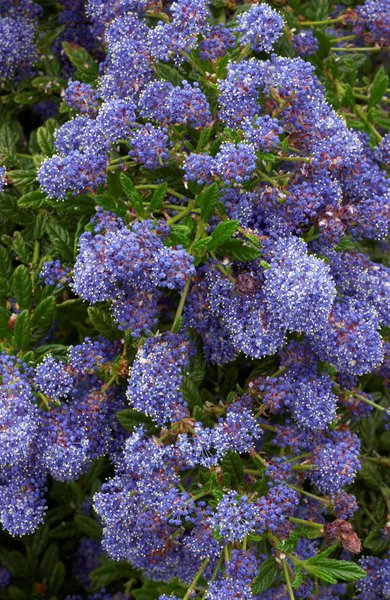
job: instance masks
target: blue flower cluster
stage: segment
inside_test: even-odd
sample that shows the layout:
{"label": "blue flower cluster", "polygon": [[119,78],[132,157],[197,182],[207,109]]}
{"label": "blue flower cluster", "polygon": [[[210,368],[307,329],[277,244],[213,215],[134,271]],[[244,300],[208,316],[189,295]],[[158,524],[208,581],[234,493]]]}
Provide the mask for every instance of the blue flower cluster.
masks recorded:
{"label": "blue flower cluster", "polygon": [[120,347],[105,340],[95,342],[87,338],[82,344],[71,348],[67,362],[57,360],[48,354],[36,368],[29,367],[20,360],[4,353],[0,357],[1,450],[0,457],[1,470],[0,485],[0,523],[10,534],[19,536],[31,533],[40,525],[44,518],[46,508],[45,489],[47,473],[59,481],[72,481],[86,471],[94,459],[115,449],[114,437],[121,438],[115,420],[115,413],[123,404],[123,397],[112,388],[104,389],[104,382],[98,377],[98,370],[107,362],[117,355]]}
{"label": "blue flower cluster", "polygon": [[20,2],[2,2],[0,5],[0,82],[10,79],[19,79],[32,74],[32,68],[37,56],[35,38],[37,31],[37,17],[39,16],[41,9],[39,5],[31,0],[23,0]]}
{"label": "blue flower cluster", "polygon": [[133,335],[138,337],[143,333],[150,333],[155,324],[158,313],[157,304],[161,294],[160,289],[180,290],[194,273],[193,258],[180,246],[171,248],[164,245],[163,238],[169,234],[169,228],[164,223],[156,224],[149,220],[134,224],[132,229],[128,229],[120,218],[107,219],[99,224],[99,215],[92,222],[98,224],[95,235],[87,231],[80,237],[78,258],[74,267],[72,287],[77,294],[92,304],[112,299],[112,313],[120,329],[130,330]]}

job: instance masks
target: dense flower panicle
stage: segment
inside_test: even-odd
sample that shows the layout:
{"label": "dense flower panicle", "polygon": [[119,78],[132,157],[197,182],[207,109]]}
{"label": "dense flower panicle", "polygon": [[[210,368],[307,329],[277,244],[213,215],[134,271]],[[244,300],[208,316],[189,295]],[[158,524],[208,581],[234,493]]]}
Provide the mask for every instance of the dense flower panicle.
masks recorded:
{"label": "dense flower panicle", "polygon": [[210,518],[210,523],[218,532],[226,542],[233,541],[242,541],[244,537],[255,529],[257,514],[256,506],[248,500],[247,496],[239,496],[236,491],[228,491],[219,503],[215,512]]}
{"label": "dense flower panicle", "polygon": [[[299,174],[284,191],[283,204],[279,203],[275,193],[268,193],[264,196],[267,203],[274,198],[273,206],[268,209],[268,215],[278,212],[286,224],[287,231],[295,231],[299,234],[314,221],[318,223],[321,234],[325,237],[329,228],[328,221],[332,224],[331,234],[335,237],[333,213],[337,215],[341,208],[342,198],[342,190],[340,184],[326,172],[320,171],[305,177]],[[341,232],[344,233],[344,227]]]}
{"label": "dense flower panicle", "polygon": [[359,594],[355,597],[359,600],[384,600],[389,597],[390,587],[390,559],[386,558],[382,559],[378,557],[362,557],[359,561],[360,566],[364,568],[367,574],[365,578],[355,583],[356,590]]}
{"label": "dense flower panicle", "polygon": [[228,576],[237,582],[241,582],[243,585],[250,584],[257,573],[259,565],[259,561],[254,552],[252,551],[239,550],[233,549],[231,553],[230,561],[226,564],[226,572]]}
{"label": "dense flower panicle", "polygon": [[182,87],[173,85],[163,81],[156,81],[147,86],[141,95],[139,104],[141,115],[146,118],[154,120],[163,125],[187,125],[197,128],[206,126],[210,123],[212,118],[208,101],[204,93],[200,90],[199,86],[195,81],[192,85],[183,79]]}
{"label": "dense flower panicle", "polygon": [[169,140],[166,129],[161,127],[156,128],[149,124],[140,127],[131,134],[130,143],[132,148],[129,153],[136,161],[143,164],[145,168],[152,169],[156,169],[165,165],[170,158],[170,154],[168,149],[169,145]]}
{"label": "dense flower panicle", "polygon": [[44,281],[46,285],[55,285],[60,288],[67,284],[70,280],[70,267],[64,267],[59,259],[54,260],[50,261],[44,263],[40,272],[39,275]]}
{"label": "dense flower panicle", "polygon": [[122,346],[120,341],[113,342],[101,337],[96,340],[87,337],[80,344],[69,347],[68,358],[69,369],[78,377],[83,377],[89,374],[97,374],[99,368],[106,363],[114,360],[121,352]]}
{"label": "dense flower panicle", "polygon": [[362,301],[371,304],[378,313],[380,321],[385,325],[390,325],[390,268],[378,263],[372,262],[366,255],[355,252],[333,252],[329,254],[329,261],[331,272],[340,293]]}
{"label": "dense flower panicle", "polygon": [[282,30],[285,23],[283,17],[266,3],[252,6],[249,10],[240,14],[237,19],[237,30],[241,35],[240,41],[243,46],[250,44],[255,51],[260,51],[271,52],[276,42],[282,34]]}
{"label": "dense flower panicle", "polygon": [[234,600],[238,598],[241,600],[253,600],[254,598],[250,585],[243,585],[240,581],[236,581],[233,579],[224,579],[220,577],[210,584],[207,590],[206,600],[219,600],[223,598],[227,600]]}
{"label": "dense flower panicle", "polygon": [[341,491],[334,500],[334,505],[333,512],[336,518],[346,520],[352,518],[355,513],[358,509],[358,503],[356,498],[353,494],[349,494],[343,491]]}
{"label": "dense flower panicle", "polygon": [[97,114],[99,94],[89,85],[76,80],[77,81],[69,81],[65,93],[65,100],[68,105],[82,115],[93,117]]}
{"label": "dense flower panicle", "polygon": [[344,195],[353,203],[353,226],[349,227],[353,234],[371,239],[380,240],[387,236],[390,220],[390,200],[389,181],[385,171],[380,168],[377,162],[373,151],[368,142],[368,135],[359,133],[359,139],[361,146],[359,161],[355,164],[353,169],[343,172],[341,180]]}
{"label": "dense flower panicle", "polygon": [[168,100],[171,96],[176,88],[172,83],[162,80],[152,81],[152,82],[146,86],[140,95],[138,105],[139,111],[141,116],[149,120],[164,124],[170,122],[172,118],[170,107],[168,104]]}
{"label": "dense flower panicle", "polygon": [[291,478],[292,472],[292,465],[288,462],[286,458],[277,456],[268,461],[268,465],[265,471],[266,474],[269,479],[269,486],[271,487],[277,484],[287,481]]}
{"label": "dense flower panicle", "polygon": [[275,533],[279,531],[283,532],[283,528],[288,522],[288,517],[292,515],[298,507],[299,501],[299,494],[293,489],[289,487],[283,482],[279,484],[272,486],[267,493],[255,502],[257,511],[256,528],[256,532],[261,535],[267,528]]}
{"label": "dense flower panicle", "polygon": [[2,9],[0,16],[0,80],[5,80],[13,78],[19,79],[32,74],[32,67],[37,57],[37,53],[35,41],[37,23],[36,18],[39,7],[34,2],[30,1],[19,6],[9,6],[6,10]]}
{"label": "dense flower panicle", "polygon": [[253,291],[255,292],[244,295],[237,294],[230,299],[226,303],[221,321],[229,334],[232,344],[236,349],[253,358],[261,358],[265,356],[273,354],[284,344],[285,338],[285,333],[283,329],[282,322],[278,319],[278,315],[274,316],[267,306],[263,293],[259,291]]}
{"label": "dense flower panicle", "polygon": [[158,423],[162,425],[168,422],[175,422],[189,415],[180,389],[183,379],[183,370],[187,368],[194,350],[189,340],[181,336],[166,332],[165,334],[148,339],[138,352],[129,374],[129,384],[127,390],[127,398],[132,407],[141,412],[150,416]]}
{"label": "dense flower panicle", "polygon": [[179,0],[173,2],[170,9],[173,17],[170,23],[166,24],[160,22],[155,28],[150,30],[148,37],[147,44],[151,54],[156,60],[168,61],[173,58],[178,62],[182,62],[184,58],[183,54],[190,52],[197,45],[197,36],[207,30],[207,20],[209,16],[208,3],[206,0]]}
{"label": "dense flower panicle", "polygon": [[65,123],[55,132],[55,147],[58,153],[65,158],[74,151],[79,151],[82,153],[87,153],[93,150],[96,153],[101,154],[106,152],[107,144],[105,136],[94,119],[80,115]]}
{"label": "dense flower panicle", "polygon": [[355,375],[360,375],[371,371],[383,361],[383,346],[379,332],[379,321],[377,313],[373,307],[366,303],[347,297],[343,299],[335,301],[327,323],[316,332],[311,338],[315,351],[320,358],[334,364],[338,370]]}
{"label": "dense flower panicle", "polygon": [[253,448],[261,435],[261,429],[248,408],[242,407],[238,401],[229,406],[225,419],[220,419],[214,428],[205,427],[199,422],[195,422],[193,435],[180,434],[177,439],[177,447],[184,468],[189,468],[199,465],[209,468],[219,462],[227,452],[246,452]]}
{"label": "dense flower panicle", "polygon": [[0,192],[2,192],[6,184],[6,169],[4,166],[0,166]]}
{"label": "dense flower panicle", "polygon": [[130,98],[123,98],[125,99],[110,100],[103,103],[100,108],[96,122],[99,129],[105,137],[108,144],[114,143],[120,140],[127,140],[130,136],[135,123],[135,102]]}
{"label": "dense flower panicle", "polygon": [[0,478],[0,522],[6,531],[15,536],[20,536],[30,534],[43,522],[46,509],[45,492],[45,473],[40,466],[36,464],[34,460],[29,460],[23,464],[14,466],[2,471]]}
{"label": "dense flower panicle", "polygon": [[257,101],[264,82],[264,76],[261,62],[254,58],[252,58],[238,63],[232,62],[228,64],[226,79],[218,81],[219,91],[220,91],[219,102],[220,109],[218,115],[221,120],[229,127],[239,127],[243,120],[246,118],[252,119],[260,111],[260,107]]}
{"label": "dense flower panicle", "polygon": [[123,407],[122,397],[118,395],[114,401],[116,390],[111,390],[107,392],[100,391],[101,385],[95,376],[85,379],[81,380],[79,386],[74,392],[74,397],[66,403],[64,402],[59,406],[41,414],[39,438],[38,445],[42,464],[54,478],[60,481],[70,481],[77,478],[87,470],[93,460],[108,452],[111,444],[111,434],[115,427],[114,423],[115,411]]}
{"label": "dense flower panicle", "polygon": [[206,60],[215,61],[224,56],[225,56],[230,47],[234,46],[235,40],[234,32],[227,28],[223,23],[211,26],[205,33],[204,37],[199,44],[199,55],[202,60]]}
{"label": "dense flower panicle", "polygon": [[119,330],[130,330],[133,337],[141,337],[142,334],[151,335],[154,327],[158,322],[158,302],[161,296],[157,293],[151,293],[145,290],[139,290],[135,289],[119,293],[112,302],[111,311],[115,321]]}
{"label": "dense flower panicle", "polygon": [[280,128],[279,122],[276,118],[272,118],[268,115],[263,115],[265,116],[257,117],[253,120],[246,118],[243,122],[241,127],[244,132],[244,138],[246,142],[254,146],[257,150],[259,149],[266,152],[277,146],[279,142],[279,137],[283,132],[282,126]]}
{"label": "dense flower panicle", "polygon": [[384,136],[382,140],[375,150],[375,155],[378,160],[386,166],[390,168],[390,132]]}
{"label": "dense flower panicle", "polygon": [[76,150],[64,157],[60,156],[55,156],[46,160],[40,169],[37,178],[44,192],[51,198],[55,198],[59,200],[64,200],[68,193],[75,195],[96,189],[106,182],[107,176],[106,168],[107,164],[107,158],[103,155],[98,155],[94,153],[86,154],[80,152]]}
{"label": "dense flower panicle", "polygon": [[225,184],[242,183],[248,180],[256,168],[256,158],[254,145],[250,144],[240,143],[236,145],[229,143],[223,143],[215,157],[215,170],[217,174]]}
{"label": "dense flower panicle", "polygon": [[306,31],[301,31],[293,36],[292,44],[296,53],[300,56],[308,56],[314,54],[318,50],[319,44],[317,39],[311,30],[304,30]]}
{"label": "dense flower panicle", "polygon": [[206,153],[200,154],[191,153],[187,157],[183,165],[183,169],[185,173],[184,178],[185,182],[190,181],[199,183],[200,185],[212,183],[216,171],[216,162],[214,157]]}
{"label": "dense flower panicle", "polygon": [[316,331],[326,324],[336,293],[336,289],[327,266],[323,261],[312,256],[308,255],[304,242],[298,238],[291,237],[286,239],[280,238],[274,246],[270,267],[264,274],[265,279],[264,292],[270,312],[278,317],[287,330],[309,333]]}
{"label": "dense flower panicle", "polygon": [[38,390],[53,400],[59,400],[66,397],[75,391],[75,381],[74,374],[70,372],[65,363],[57,360],[52,355],[46,355],[42,362],[37,366],[35,374],[35,384]]}
{"label": "dense flower panicle", "polygon": [[31,450],[30,448],[36,436],[38,424],[38,414],[35,404],[33,392],[27,367],[20,361],[11,356],[1,353],[0,358],[0,465],[2,469],[22,464],[27,460]]}
{"label": "dense flower panicle", "polygon": [[326,429],[335,418],[336,414],[336,397],[332,392],[333,380],[326,374],[318,375],[315,370],[300,373],[297,369],[288,370],[280,378],[260,378],[251,382],[250,387],[251,394],[260,395],[261,401],[266,404],[271,413],[278,414],[283,411],[290,411],[294,419],[300,428],[316,431]]}
{"label": "dense flower panicle", "polygon": [[372,44],[377,44],[382,47],[386,47],[390,45],[390,8],[387,0],[366,0],[363,5],[357,7],[356,12],[356,19],[354,23],[354,31],[356,35],[363,38],[365,42]]}
{"label": "dense flower panicle", "polygon": [[335,495],[339,493],[345,485],[352,483],[357,472],[360,468],[359,454],[360,452],[360,440],[356,435],[348,432],[337,431],[333,431],[325,442],[314,448],[313,455],[313,469],[309,474],[310,481],[315,484],[322,493]]}
{"label": "dense flower panicle", "polygon": [[[113,299],[113,314],[124,329],[132,323],[134,327],[134,335],[139,336],[142,330],[150,331],[156,317],[156,303],[159,293],[156,288],[181,289],[194,272],[193,259],[185,250],[179,247],[169,248],[164,246],[159,233],[159,226],[147,220],[134,224],[131,231],[115,221],[108,223],[106,231],[94,235],[89,232],[83,233],[78,244],[80,248],[74,269],[74,281],[72,286],[78,295],[92,303]],[[131,314],[132,307],[139,305],[142,310],[138,316]],[[169,229],[162,235],[167,235]]]}

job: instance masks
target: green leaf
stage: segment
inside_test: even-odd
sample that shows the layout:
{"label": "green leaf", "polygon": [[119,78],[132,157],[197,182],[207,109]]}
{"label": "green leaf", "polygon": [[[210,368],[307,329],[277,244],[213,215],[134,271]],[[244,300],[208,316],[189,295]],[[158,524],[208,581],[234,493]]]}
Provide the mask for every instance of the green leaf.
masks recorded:
{"label": "green leaf", "polygon": [[319,30],[318,29],[315,33],[315,37],[318,39],[319,43],[319,47],[317,52],[320,59],[323,59],[329,55],[329,53],[331,45],[331,41],[329,37],[323,31]]}
{"label": "green leaf", "polygon": [[303,573],[302,569],[298,564],[295,568],[295,575],[294,580],[292,584],[292,587],[295,589],[299,589],[303,582]]}
{"label": "green leaf", "polygon": [[160,208],[166,194],[168,187],[168,183],[164,182],[156,189],[155,190],[150,201],[150,212],[152,212]]}
{"label": "green leaf", "polygon": [[359,479],[363,480],[368,487],[374,490],[379,490],[383,483],[383,478],[380,471],[380,467],[377,465],[367,461],[364,461],[361,469],[358,474]]}
{"label": "green leaf", "polygon": [[48,545],[49,535],[49,527],[47,523],[43,524],[45,525],[40,526],[38,530],[34,534],[31,538],[31,550],[33,554],[37,557],[41,556],[41,555],[46,549]]}
{"label": "green leaf", "polygon": [[33,342],[39,341],[44,335],[52,323],[54,319],[56,311],[56,303],[53,297],[49,296],[41,301],[34,310],[31,320],[31,338]]}
{"label": "green leaf", "polygon": [[51,593],[55,594],[62,590],[65,579],[66,571],[64,563],[62,561],[58,561],[53,567],[48,578],[48,587]]}
{"label": "green leaf", "polygon": [[195,242],[192,247],[192,252],[194,256],[195,260],[195,266],[198,266],[202,260],[206,253],[209,244],[211,240],[211,237],[206,237]]}
{"label": "green leaf", "polygon": [[66,262],[73,262],[74,258],[73,251],[73,245],[71,237],[67,230],[57,223],[52,221],[52,222],[47,223],[46,228],[49,238],[52,243],[54,248],[60,253],[62,259]]}
{"label": "green leaf", "polygon": [[44,125],[38,128],[36,133],[38,145],[44,156],[51,157],[55,150],[54,145],[54,133],[58,125],[58,123],[53,119],[48,119]]}
{"label": "green leaf", "polygon": [[92,325],[102,336],[110,340],[119,339],[122,335],[113,322],[111,316],[108,312],[101,309],[97,307],[90,306],[87,310],[88,310],[88,315]]}
{"label": "green leaf", "polygon": [[389,84],[389,78],[383,66],[377,71],[372,83],[370,87],[370,97],[368,103],[368,107],[371,108],[377,104],[382,98],[385,94],[387,88]]}
{"label": "green leaf", "polygon": [[124,202],[119,199],[113,197],[113,195],[109,192],[105,192],[96,196],[95,197],[96,205],[113,212],[119,216],[125,217],[128,213],[128,207]]}
{"label": "green leaf", "polygon": [[91,55],[82,47],[74,43],[66,42],[62,42],[62,46],[66,55],[72,64],[76,67],[76,71],[74,79],[79,79],[86,83],[91,84],[95,82],[98,76],[98,67]]}
{"label": "green leaf", "polygon": [[233,487],[237,487],[242,481],[243,477],[243,465],[242,460],[239,455],[235,452],[228,452],[224,457],[221,462],[222,472],[226,472],[230,474],[231,482]]}
{"label": "green leaf", "polygon": [[244,261],[248,261],[253,260],[261,256],[260,250],[253,245],[250,245],[237,239],[232,239],[222,245],[218,249],[218,254],[229,257],[233,260]]}
{"label": "green leaf", "polygon": [[112,583],[121,580],[128,580],[134,577],[139,577],[137,572],[129,563],[123,562],[116,562],[108,562],[94,570],[90,575],[92,591],[96,591],[106,587]]}
{"label": "green leaf", "polygon": [[260,567],[257,575],[252,584],[252,591],[254,595],[259,594],[271,587],[275,580],[278,572],[277,564],[274,558],[269,558],[263,562]]}
{"label": "green leaf", "polygon": [[370,530],[369,534],[367,536],[363,541],[363,547],[373,554],[379,554],[383,552],[388,546],[388,541],[383,535],[383,527],[379,526],[377,527],[373,526]]}
{"label": "green leaf", "polygon": [[179,244],[183,246],[184,248],[188,248],[191,242],[190,235],[191,237],[191,230],[188,226],[180,224],[175,224],[171,226],[170,234],[167,242],[169,246],[174,246]]}
{"label": "green leaf", "polygon": [[[333,544],[321,552],[315,555],[309,559],[308,560],[309,563],[312,564],[319,562],[320,562],[326,558],[327,558],[338,549],[339,545],[337,544]],[[294,530],[297,532],[300,530]]]}
{"label": "green leaf", "polygon": [[25,265],[19,265],[15,270],[13,275],[12,282],[12,291],[16,301],[20,309],[30,308],[32,296],[32,284],[30,275],[29,271]]}
{"label": "green leaf", "polygon": [[209,250],[213,251],[223,244],[229,240],[237,229],[239,224],[239,220],[233,220],[229,221],[220,222],[213,231],[211,235],[211,241],[209,245]]}
{"label": "green leaf", "polygon": [[374,419],[370,418],[360,419],[359,428],[359,436],[361,440],[363,449],[365,450],[367,454],[371,453],[375,446],[376,440],[376,429],[377,425]]}
{"label": "green leaf", "polygon": [[44,207],[51,206],[51,202],[47,199],[45,195],[42,191],[36,190],[37,191],[30,192],[22,196],[18,200],[18,205],[20,208],[29,209],[29,208],[36,209]]}
{"label": "green leaf", "polygon": [[4,307],[0,305],[0,338],[6,338],[10,337],[11,333],[11,331],[9,327],[9,320],[11,315],[9,311]]}
{"label": "green leaf", "polygon": [[200,217],[203,222],[208,222],[211,217],[213,213],[219,197],[219,189],[217,184],[213,183],[212,185],[207,187],[200,192],[196,199],[197,203],[201,207]]}
{"label": "green leaf", "polygon": [[144,216],[144,211],[143,202],[142,198],[136,189],[130,178],[123,173],[121,173],[119,177],[120,177],[120,182],[123,190],[127,198],[131,204],[134,208],[137,216]]}
{"label": "green leaf", "polygon": [[40,93],[38,91],[34,90],[30,90],[28,91],[20,92],[16,93],[13,97],[13,101],[17,104],[26,105],[26,106],[31,105],[38,101],[41,97]]}
{"label": "green leaf", "polygon": [[11,586],[7,588],[7,600],[26,600],[29,598],[28,597],[25,592],[21,589],[14,586]]}
{"label": "green leaf", "polygon": [[5,193],[0,193],[0,212],[2,216],[7,218],[17,224],[22,225],[30,225],[32,220],[32,214],[28,211],[24,210],[19,207],[17,199],[9,194]]}
{"label": "green leaf", "polygon": [[15,153],[18,142],[19,141],[20,133],[19,131],[15,131],[11,126],[7,124],[3,124],[0,128],[0,155],[7,156],[13,155]]}
{"label": "green leaf", "polygon": [[0,295],[4,298],[9,299],[12,294],[10,287],[10,283],[9,279],[2,276],[0,276]]}
{"label": "green leaf", "polygon": [[10,572],[11,576],[20,579],[29,579],[30,575],[30,569],[28,561],[22,553],[17,551],[8,551],[3,547],[0,551],[0,564],[4,567]]}
{"label": "green leaf", "polygon": [[14,343],[17,348],[21,350],[25,350],[28,348],[30,341],[30,321],[29,314],[28,310],[24,310],[19,313],[15,322],[13,333]]}
{"label": "green leaf", "polygon": [[55,543],[51,543],[45,547],[46,549],[42,558],[40,562],[40,571],[43,577],[47,579],[52,571],[59,558],[59,554],[58,545]]}
{"label": "green leaf", "polygon": [[24,188],[33,184],[36,182],[36,178],[37,172],[35,168],[25,168],[21,169],[17,169],[9,170],[8,174],[11,178],[15,186],[19,187],[24,189]]}
{"label": "green leaf", "polygon": [[139,426],[140,424],[144,424],[154,426],[154,422],[152,418],[136,410],[132,409],[125,409],[116,413],[116,417],[118,421],[122,427],[129,431],[133,431],[135,427]]}
{"label": "green leaf", "polygon": [[13,235],[12,244],[17,259],[26,264],[30,264],[30,252],[20,231],[15,231]]}
{"label": "green leaf", "polygon": [[185,400],[189,405],[192,410],[196,406],[203,406],[203,399],[202,395],[199,390],[198,385],[195,384],[188,375],[184,374],[181,389]]}
{"label": "green leaf", "polygon": [[165,63],[160,63],[155,66],[157,75],[161,78],[171,83],[176,86],[181,86],[182,82],[184,78],[176,69]]}
{"label": "green leaf", "polygon": [[330,11],[330,7],[329,0],[316,0],[315,3],[316,7],[315,14],[315,20],[324,20],[328,18]]}
{"label": "green leaf", "polygon": [[11,277],[13,270],[11,260],[9,256],[8,250],[3,246],[0,246],[0,275],[9,278]]}
{"label": "green leaf", "polygon": [[303,567],[311,576],[316,577],[327,583],[335,584],[339,581],[356,581],[366,577],[366,572],[354,562],[325,558],[315,561],[311,559],[302,562]]}
{"label": "green leaf", "polygon": [[74,521],[82,533],[88,537],[96,540],[100,540],[102,536],[102,526],[94,519],[86,515],[78,514],[74,516]]}

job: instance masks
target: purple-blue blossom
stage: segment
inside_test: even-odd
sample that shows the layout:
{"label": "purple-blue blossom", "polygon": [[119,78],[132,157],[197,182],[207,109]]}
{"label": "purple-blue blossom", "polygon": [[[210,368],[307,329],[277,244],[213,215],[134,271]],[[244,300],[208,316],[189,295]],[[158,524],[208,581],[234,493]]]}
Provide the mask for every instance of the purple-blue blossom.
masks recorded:
{"label": "purple-blue blossom", "polygon": [[127,398],[132,408],[150,416],[158,423],[162,425],[168,422],[174,422],[188,416],[188,411],[180,388],[182,384],[184,374],[194,350],[189,340],[179,335],[167,333],[148,339],[138,351],[130,371],[127,392]]}
{"label": "purple-blue blossom", "polygon": [[237,19],[238,24],[236,29],[241,35],[240,41],[243,46],[250,44],[254,51],[260,51],[271,52],[275,44],[282,34],[282,30],[285,23],[283,17],[266,3],[253,5],[249,10],[240,14]]}
{"label": "purple-blue blossom", "polygon": [[281,238],[277,241],[272,250],[270,268],[265,270],[264,294],[270,313],[277,317],[288,331],[297,331],[309,334],[317,331],[326,324],[336,295],[336,288],[328,267],[322,260],[308,254],[306,245],[300,238],[290,237],[285,239]]}

